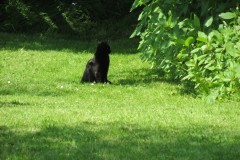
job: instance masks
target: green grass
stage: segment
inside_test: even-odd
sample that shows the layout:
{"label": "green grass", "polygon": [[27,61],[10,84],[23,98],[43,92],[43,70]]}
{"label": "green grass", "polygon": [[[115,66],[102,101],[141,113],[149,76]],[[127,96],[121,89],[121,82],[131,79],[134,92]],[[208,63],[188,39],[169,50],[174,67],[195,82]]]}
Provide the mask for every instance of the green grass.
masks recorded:
{"label": "green grass", "polygon": [[109,41],[112,49],[109,77],[113,85],[93,84],[83,84],[79,83],[87,60],[92,57],[97,41],[86,42],[61,38],[46,38],[39,36],[31,36],[0,34],[0,69],[1,73],[0,86],[0,159],[44,159],[122,159],[144,159],[222,159],[231,160],[240,158],[240,102],[236,101],[209,103],[182,92],[182,86],[165,80],[154,71],[150,70],[149,64],[141,62],[138,53],[133,54],[135,50],[135,41],[127,40]]}

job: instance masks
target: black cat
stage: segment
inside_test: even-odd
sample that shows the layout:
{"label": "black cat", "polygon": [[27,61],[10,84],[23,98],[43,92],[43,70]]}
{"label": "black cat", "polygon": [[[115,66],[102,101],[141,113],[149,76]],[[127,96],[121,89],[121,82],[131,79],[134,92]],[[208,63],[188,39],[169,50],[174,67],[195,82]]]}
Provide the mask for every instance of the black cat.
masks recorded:
{"label": "black cat", "polygon": [[99,83],[111,83],[107,78],[108,71],[109,67],[110,60],[109,55],[111,51],[110,46],[105,42],[100,42],[102,43],[98,44],[96,51],[93,58],[89,60],[87,64],[84,72],[82,78],[81,82],[89,82],[94,83],[92,82]]}

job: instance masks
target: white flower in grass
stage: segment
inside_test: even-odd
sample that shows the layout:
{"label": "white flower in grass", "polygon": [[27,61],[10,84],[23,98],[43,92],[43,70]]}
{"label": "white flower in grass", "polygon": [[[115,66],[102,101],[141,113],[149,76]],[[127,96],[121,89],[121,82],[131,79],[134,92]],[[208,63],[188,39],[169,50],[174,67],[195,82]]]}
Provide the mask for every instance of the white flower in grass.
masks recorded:
{"label": "white flower in grass", "polygon": [[62,85],[58,85],[57,88],[63,89],[65,87]]}

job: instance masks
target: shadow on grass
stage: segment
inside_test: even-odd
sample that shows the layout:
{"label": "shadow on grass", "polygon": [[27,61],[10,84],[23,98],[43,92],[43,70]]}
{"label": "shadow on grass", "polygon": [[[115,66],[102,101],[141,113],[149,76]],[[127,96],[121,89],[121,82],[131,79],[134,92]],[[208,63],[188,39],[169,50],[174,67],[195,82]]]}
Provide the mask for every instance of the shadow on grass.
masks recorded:
{"label": "shadow on grass", "polygon": [[128,86],[129,86],[148,85],[152,83],[158,83],[158,82],[162,83],[166,83],[171,84],[176,86],[178,85],[177,89],[176,87],[178,93],[181,95],[191,95],[192,97],[196,97],[197,94],[195,92],[192,88],[193,88],[195,87],[193,86],[191,89],[190,87],[186,87],[183,85],[179,85],[181,84],[180,81],[175,80],[168,78],[165,77],[163,72],[159,71],[161,70],[155,69],[146,68],[144,69],[139,69],[131,70],[131,72],[127,71],[123,72],[120,73],[121,77],[118,77],[116,76],[118,79],[116,83],[117,85]]}
{"label": "shadow on grass", "polygon": [[20,106],[31,105],[28,103],[24,103],[17,101],[1,101],[0,99],[0,108],[3,107],[11,107]]}
{"label": "shadow on grass", "polygon": [[[27,35],[0,33],[0,49],[15,50],[23,49],[28,50],[35,50],[39,51],[52,50],[59,51],[63,50],[70,51],[74,53],[87,52],[94,53],[96,49],[98,42],[99,41],[93,40],[83,40],[70,37],[62,36],[60,35],[52,37],[48,37],[40,35]],[[127,54],[136,53],[139,40],[137,39],[122,39],[118,40],[110,40],[109,43],[111,47],[112,52],[115,53]]]}
{"label": "shadow on grass", "polygon": [[151,69],[146,68],[142,69],[134,69],[130,71],[125,71],[118,74],[122,76],[120,77],[118,77],[117,84],[126,85],[139,85],[152,83],[157,82],[163,82],[173,84],[177,84],[179,83],[170,79],[164,78],[164,73],[156,69]]}
{"label": "shadow on grass", "polygon": [[[154,159],[222,159],[230,160],[238,159],[240,155],[240,146],[238,137],[230,137],[230,141],[226,140],[226,135],[222,135],[220,130],[218,130],[212,126],[197,126],[193,129],[171,129],[167,128],[145,129],[129,124],[113,123],[100,125],[86,122],[75,127],[59,126],[50,123],[48,124],[44,124],[45,127],[38,131],[32,132],[23,132],[0,126],[0,159],[33,159],[37,160],[44,159],[92,159],[96,160],[101,159],[135,159],[139,160]],[[206,132],[210,130],[214,132]],[[207,134],[201,133],[205,131]]]}

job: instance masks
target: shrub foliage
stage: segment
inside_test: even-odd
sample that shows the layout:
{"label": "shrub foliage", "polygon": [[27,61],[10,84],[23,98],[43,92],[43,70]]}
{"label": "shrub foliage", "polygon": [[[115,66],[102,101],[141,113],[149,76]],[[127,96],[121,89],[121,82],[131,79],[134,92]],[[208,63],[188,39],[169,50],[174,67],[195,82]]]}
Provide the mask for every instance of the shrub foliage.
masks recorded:
{"label": "shrub foliage", "polygon": [[157,67],[169,78],[176,80],[180,80],[189,88],[199,95],[207,95],[213,99],[225,97],[239,91],[240,83],[240,13],[238,7],[240,1],[209,0],[205,1],[197,0],[173,0],[169,1],[159,0],[135,0],[131,9],[133,10],[138,7],[144,8],[138,18],[139,22],[132,36],[141,36],[139,48],[142,52],[142,59],[151,62],[153,67]]}

